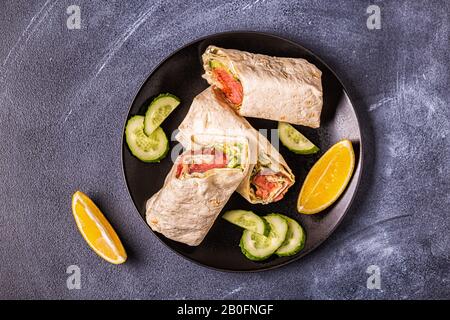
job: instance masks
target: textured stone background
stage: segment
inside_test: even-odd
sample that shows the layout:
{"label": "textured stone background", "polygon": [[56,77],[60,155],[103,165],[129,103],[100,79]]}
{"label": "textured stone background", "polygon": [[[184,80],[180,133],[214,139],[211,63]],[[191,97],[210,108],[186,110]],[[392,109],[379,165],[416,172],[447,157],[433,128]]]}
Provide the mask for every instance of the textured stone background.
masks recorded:
{"label": "textured stone background", "polygon": [[[3,0],[0,5],[0,276],[0,298],[188,298],[322,298],[326,299],[391,298],[450,298],[449,178],[450,174],[449,87],[448,1],[272,1],[268,0],[202,1],[23,1]],[[156,64],[177,48],[208,34],[236,29],[262,31],[287,37],[313,50],[338,72],[354,97],[362,119],[370,153],[367,158],[367,172],[357,199],[343,223],[326,243],[304,259],[277,270],[255,274],[230,274],[213,271],[190,263],[169,250],[151,234],[136,213],[123,181],[120,158],[122,127],[130,103],[138,87]],[[70,209],[70,196],[78,187],[93,196],[122,237],[131,258],[124,266],[113,266],[99,259],[88,248],[75,228]],[[82,290],[66,289],[66,267],[72,264],[80,266],[82,274]],[[371,2],[381,6],[382,30],[368,30],[366,8]],[[66,8],[72,4],[81,5],[82,30],[68,30]],[[381,267],[382,290],[368,290],[366,269],[371,263]]]}

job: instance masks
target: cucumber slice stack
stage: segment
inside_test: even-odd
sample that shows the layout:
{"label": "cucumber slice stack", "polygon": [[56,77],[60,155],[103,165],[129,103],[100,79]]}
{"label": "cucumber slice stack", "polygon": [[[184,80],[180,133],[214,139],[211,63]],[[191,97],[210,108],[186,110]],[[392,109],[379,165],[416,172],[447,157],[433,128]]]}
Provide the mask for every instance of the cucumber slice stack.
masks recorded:
{"label": "cucumber slice stack", "polygon": [[306,238],[304,231],[300,224],[293,219],[281,214],[274,213],[261,217],[250,211],[238,210],[227,211],[223,216],[224,219],[244,229],[239,245],[243,254],[249,259],[255,261],[261,261],[266,259],[275,254],[279,256],[289,256],[297,254],[304,247]]}
{"label": "cucumber slice stack", "polygon": [[180,103],[180,99],[173,95],[168,94],[161,94],[152,101],[144,117],[139,115],[131,117],[128,121],[125,128],[125,138],[128,146],[132,154],[140,160],[146,162],[158,162],[165,157],[169,149],[169,143],[166,135],[160,125]]}
{"label": "cucumber slice stack", "polygon": [[270,231],[267,237],[252,232],[248,230],[244,230],[240,243],[241,251],[248,259],[256,261],[264,260],[268,258],[281,246],[285,239],[288,229],[288,225],[285,219],[281,215],[275,214],[269,214],[263,218],[270,224]]}

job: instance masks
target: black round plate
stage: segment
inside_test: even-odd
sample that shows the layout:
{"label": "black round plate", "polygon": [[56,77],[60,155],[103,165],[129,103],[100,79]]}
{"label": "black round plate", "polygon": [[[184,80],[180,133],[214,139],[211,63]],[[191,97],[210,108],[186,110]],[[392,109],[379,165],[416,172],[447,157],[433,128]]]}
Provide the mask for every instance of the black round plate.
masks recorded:
{"label": "black round plate", "polygon": [[[340,222],[351,204],[361,175],[362,163],[362,144],[359,125],[355,110],[342,84],[331,69],[310,51],[291,41],[273,35],[251,32],[228,32],[210,36],[196,41],[178,50],[156,67],[139,90],[129,110],[128,118],[133,115],[144,114],[153,97],[161,93],[169,92],[179,97],[182,103],[166,120],[161,126],[169,137],[171,149],[179,143],[170,138],[185,116],[194,97],[209,86],[202,76],[201,54],[209,44],[275,56],[303,58],[316,65],[323,73],[322,77],[324,100],[320,129],[314,129],[297,126],[298,129],[321,149],[319,153],[307,156],[293,154],[280,144],[280,151],[295,175],[296,183],[287,193],[282,201],[267,205],[253,205],[249,203],[238,194],[234,193],[223,210],[238,209],[251,210],[261,215],[273,212],[285,214],[299,221],[306,231],[307,237],[305,248],[299,254],[289,257],[274,257],[262,262],[254,262],[249,260],[242,254],[238,245],[242,231],[219,217],[202,243],[195,248],[168,239],[158,233],[154,234],[169,247],[186,258],[205,266],[227,271],[259,271],[278,267],[303,257],[327,239]],[[310,168],[329,147],[345,137],[353,142],[356,156],[356,167],[351,182],[344,193],[333,206],[321,213],[313,215],[301,215],[296,212],[296,203],[301,185]],[[173,164],[170,154],[159,163],[144,163],[132,156],[124,140],[122,149],[124,175],[132,200],[145,223],[145,202],[162,187],[165,178]],[[268,129],[269,141],[271,130],[277,128],[277,121],[247,118],[256,129]]]}

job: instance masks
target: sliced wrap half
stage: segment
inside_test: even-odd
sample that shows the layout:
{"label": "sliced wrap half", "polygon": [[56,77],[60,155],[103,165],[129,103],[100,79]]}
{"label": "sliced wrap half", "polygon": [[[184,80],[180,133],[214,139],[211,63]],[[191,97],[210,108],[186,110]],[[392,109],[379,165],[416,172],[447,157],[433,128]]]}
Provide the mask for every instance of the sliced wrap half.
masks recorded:
{"label": "sliced wrap half", "polygon": [[176,160],[164,183],[163,187],[146,202],[146,220],[152,230],[161,233],[168,238],[195,247],[201,243],[229,198],[246,176],[249,170],[248,151],[248,142],[246,138],[233,138],[227,137],[226,141],[222,137],[214,136],[202,136],[203,144],[196,144],[195,148],[184,152]]}
{"label": "sliced wrap half", "polygon": [[320,118],[323,102],[323,98],[321,78],[321,72],[316,66],[301,58],[290,58],[274,57],[231,49],[226,49],[213,46],[209,46],[202,56],[205,73],[203,76],[213,88],[219,99],[223,100],[236,111],[239,115],[287,122],[316,128],[320,126]]}
{"label": "sliced wrap half", "polygon": [[249,153],[250,167],[248,173],[239,186],[236,191],[251,203],[258,203],[265,204],[274,202],[282,199],[287,190],[294,184],[295,178],[291,170],[281,155],[266,138],[251,126],[246,119],[237,115],[227,106],[216,99],[211,87],[210,87],[195,97],[186,117],[180,125],[176,139],[182,143],[185,148],[190,148],[197,143],[201,143],[200,138],[204,135],[218,135],[230,137],[238,136],[245,137],[249,143]]}

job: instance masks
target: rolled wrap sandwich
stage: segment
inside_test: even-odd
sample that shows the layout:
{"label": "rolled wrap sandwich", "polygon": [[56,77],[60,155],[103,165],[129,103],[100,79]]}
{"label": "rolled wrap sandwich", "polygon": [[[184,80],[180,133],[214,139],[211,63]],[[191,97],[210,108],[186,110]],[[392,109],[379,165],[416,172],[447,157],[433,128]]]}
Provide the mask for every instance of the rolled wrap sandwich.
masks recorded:
{"label": "rolled wrap sandwich", "polygon": [[320,116],[323,103],[321,72],[316,66],[301,58],[290,58],[274,57],[231,49],[225,49],[214,46],[209,46],[202,56],[205,73],[203,76],[213,88],[219,99],[223,100],[241,116],[269,119],[307,126],[314,128],[320,127]]}
{"label": "rolled wrap sandwich", "polygon": [[148,200],[146,206],[146,219],[152,230],[156,231],[173,240],[195,247],[201,243],[231,195],[241,183],[249,170],[248,159],[248,141],[244,138],[227,138],[226,140],[216,136],[210,136],[202,139],[205,143],[196,145],[194,149],[185,152],[177,158],[161,189]]}
{"label": "rolled wrap sandwich", "polygon": [[246,119],[237,115],[228,107],[215,98],[211,86],[195,98],[185,118],[179,127],[179,131],[176,137],[186,148],[189,148],[197,143],[202,134],[220,135],[229,137],[238,136],[248,138],[250,166],[248,173],[239,186],[236,191],[240,193],[245,199],[254,204],[258,203],[265,204],[274,202],[282,199],[287,190],[294,184],[295,178],[289,167],[281,155],[271,144],[267,139],[250,125]]}

